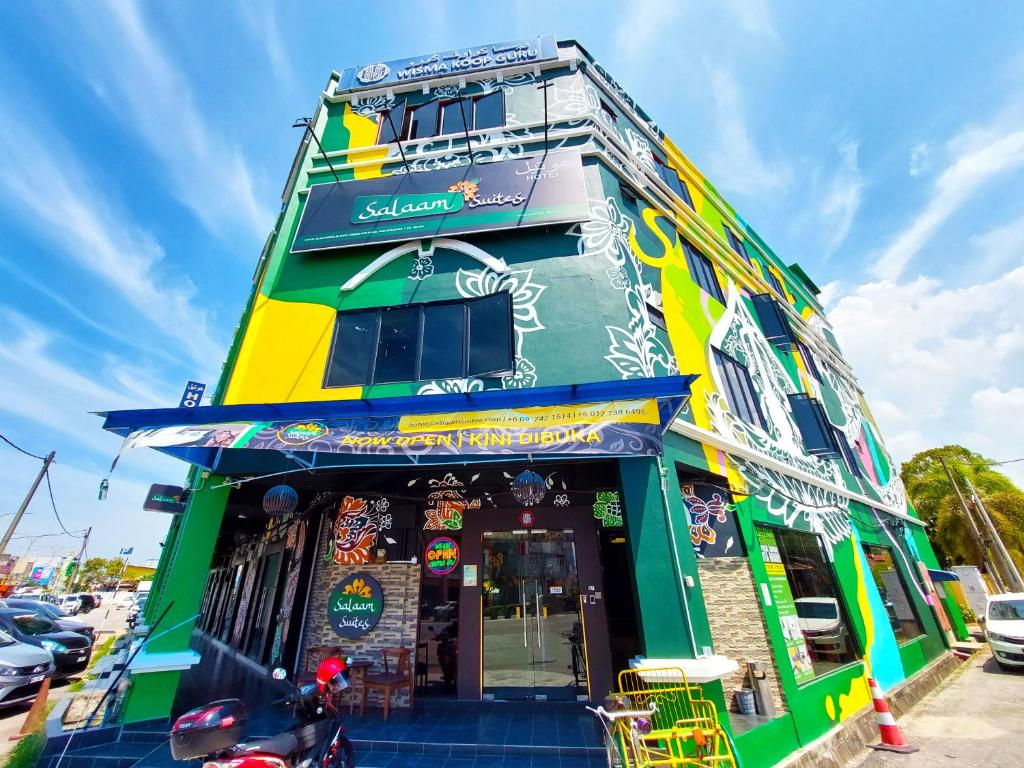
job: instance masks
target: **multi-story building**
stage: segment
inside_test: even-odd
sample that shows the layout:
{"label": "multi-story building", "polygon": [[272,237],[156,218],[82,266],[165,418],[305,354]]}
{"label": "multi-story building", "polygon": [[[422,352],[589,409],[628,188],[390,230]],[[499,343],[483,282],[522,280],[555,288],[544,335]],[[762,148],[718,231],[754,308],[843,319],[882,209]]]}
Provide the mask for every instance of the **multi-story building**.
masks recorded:
{"label": "multi-story building", "polygon": [[870,705],[868,673],[888,691],[946,653],[951,620],[927,573],[937,564],[852,371],[833,336],[811,277],[773,252],[635,102],[577,42],[544,37],[332,72],[287,178],[281,213],[257,265],[253,287],[211,407],[108,413],[107,428],[192,463],[188,506],[172,523],[146,617],[170,627],[140,655],[124,712],[128,720],[167,716],[180,674],[201,659],[190,647],[191,615],[208,638],[265,667],[304,668],[312,649],[330,645],[372,660],[383,646],[404,646],[415,652],[418,695],[464,699],[600,700],[614,685],[614,674],[639,660],[677,660],[726,711],[752,660],[765,669],[773,717],[730,723],[747,765],[768,765]]}

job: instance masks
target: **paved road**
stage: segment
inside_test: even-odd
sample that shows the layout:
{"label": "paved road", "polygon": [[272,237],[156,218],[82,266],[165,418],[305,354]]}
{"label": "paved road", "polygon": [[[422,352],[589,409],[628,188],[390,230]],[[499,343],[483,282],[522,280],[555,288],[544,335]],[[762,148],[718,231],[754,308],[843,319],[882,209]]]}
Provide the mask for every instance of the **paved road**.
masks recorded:
{"label": "paved road", "polygon": [[847,768],[880,768],[887,765],[907,768],[1024,768],[1024,672],[1003,672],[986,651],[979,654],[943,685],[927,696],[898,722],[910,744],[920,748],[919,752],[908,755],[869,751],[850,762]]}
{"label": "paved road", "polygon": [[[127,609],[123,607],[109,607],[105,605],[86,614],[80,614],[74,618],[97,628],[97,644],[101,644],[113,634],[123,632],[126,628]],[[16,742],[10,741],[9,737],[19,732],[31,706],[27,704],[7,708],[0,709],[0,758],[7,754]],[[55,702],[66,696],[68,687],[74,679],[52,683],[48,698],[48,702]]]}

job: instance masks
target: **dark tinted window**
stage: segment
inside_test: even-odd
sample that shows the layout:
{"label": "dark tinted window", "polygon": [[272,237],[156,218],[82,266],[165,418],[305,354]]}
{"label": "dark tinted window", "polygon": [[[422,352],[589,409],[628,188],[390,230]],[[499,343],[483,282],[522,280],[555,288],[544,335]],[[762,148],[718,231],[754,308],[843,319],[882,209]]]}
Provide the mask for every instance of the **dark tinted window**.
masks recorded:
{"label": "dark tinted window", "polygon": [[470,342],[469,349],[468,372],[470,376],[510,371],[512,367],[511,310],[510,293],[498,293],[472,302],[468,305],[469,313],[469,332]]}
{"label": "dark tinted window", "polygon": [[13,621],[20,631],[28,635],[38,635],[46,633],[59,631],[59,628],[50,620],[42,617],[29,614],[13,616]]}
{"label": "dark tinted window", "polygon": [[424,319],[420,377],[421,380],[456,378],[462,378],[464,366],[465,324],[466,308],[462,302],[453,304],[441,304],[424,307]]}
{"label": "dark tinted window", "polygon": [[503,92],[499,90],[490,94],[477,98],[474,105],[474,128],[479,129],[499,127],[503,125],[505,121]]}
{"label": "dark tinted window", "polygon": [[336,327],[334,348],[328,380],[332,382],[343,382],[338,385],[361,385],[370,383],[374,356],[377,342],[377,327],[379,316],[378,311],[369,311],[339,314]]}
{"label": "dark tinted window", "polygon": [[765,266],[764,272],[768,281],[777,292],[784,298],[786,297],[785,291],[779,279],[772,270]]}
{"label": "dark tinted window", "polygon": [[849,472],[856,477],[863,477],[856,455],[852,449],[844,433],[833,426],[832,429],[833,439]]}
{"label": "dark tinted window", "polygon": [[821,375],[814,358],[808,347],[802,342],[798,340],[796,343],[796,347],[799,352],[801,357],[808,372],[817,379],[821,381]]}
{"label": "dark tinted window", "polygon": [[709,259],[685,240],[683,243],[687,261],[693,280],[715,299],[724,304],[725,300],[712,265]]}
{"label": "dark tinted window", "polygon": [[747,422],[764,428],[765,425],[757,395],[747,368],[733,358],[717,349],[713,349],[714,358],[722,374],[726,397],[731,409],[735,415]]}
{"label": "dark tinted window", "polygon": [[501,374],[512,371],[514,352],[510,294],[503,292],[475,299],[338,313],[334,341],[325,386],[336,387]]}
{"label": "dark tinted window", "polygon": [[745,260],[749,261],[749,259],[741,241],[733,231],[728,227],[723,227],[731,248]]}
{"label": "dark tinted window", "polygon": [[839,453],[838,448],[835,442],[831,425],[820,402],[804,393],[796,393],[788,396],[792,413],[807,452],[811,454],[826,457],[836,457]]}
{"label": "dark tinted window", "polygon": [[787,319],[778,301],[771,294],[759,294],[752,297],[754,308],[763,332],[768,341],[780,347],[787,348],[791,347],[794,341],[793,335]]}
{"label": "dark tinted window", "polygon": [[420,326],[420,314],[419,307],[406,307],[382,312],[374,373],[374,382],[399,382],[416,380],[416,368]]}
{"label": "dark tinted window", "polygon": [[397,136],[401,134],[406,115],[405,116],[406,108],[404,100],[390,110],[379,113],[378,121],[379,131],[378,144],[386,144],[395,141]]}
{"label": "dark tinted window", "polygon": [[409,139],[423,138],[437,135],[439,108],[439,102],[431,101],[415,109],[412,113],[408,134]]}
{"label": "dark tinted window", "polygon": [[441,108],[442,116],[441,128],[440,132],[442,136],[455,133],[461,133],[465,131],[465,123],[463,117],[464,112],[467,119],[471,119],[472,103],[462,100],[445,103]]}

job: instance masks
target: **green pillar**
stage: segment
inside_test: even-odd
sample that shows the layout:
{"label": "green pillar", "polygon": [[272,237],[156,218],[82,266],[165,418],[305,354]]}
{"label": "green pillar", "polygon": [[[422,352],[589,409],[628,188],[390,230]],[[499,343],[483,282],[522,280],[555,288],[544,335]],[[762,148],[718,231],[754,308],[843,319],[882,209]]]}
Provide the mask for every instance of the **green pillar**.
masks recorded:
{"label": "green pillar", "polygon": [[190,639],[204,592],[212,556],[230,491],[229,487],[214,488],[222,482],[224,478],[212,475],[205,479],[203,488],[194,492],[177,530],[172,552],[163,556],[160,592],[147,607],[147,623],[151,626],[164,612],[167,606],[172,606],[134,663],[131,675],[132,684],[124,709],[123,722],[132,722],[169,717],[181,671],[190,665]]}
{"label": "green pillar", "polygon": [[[655,658],[693,658],[702,647],[711,645],[706,617],[681,497],[674,483],[672,462],[666,462],[670,475],[667,492],[663,495],[657,459],[636,457],[620,461],[620,473],[624,497],[625,519],[634,561],[638,608],[646,655]],[[665,508],[665,495],[668,499],[675,545],[670,540],[670,528]],[[682,583],[679,570],[692,578],[694,586],[688,587]],[[691,624],[697,648],[691,640]]]}

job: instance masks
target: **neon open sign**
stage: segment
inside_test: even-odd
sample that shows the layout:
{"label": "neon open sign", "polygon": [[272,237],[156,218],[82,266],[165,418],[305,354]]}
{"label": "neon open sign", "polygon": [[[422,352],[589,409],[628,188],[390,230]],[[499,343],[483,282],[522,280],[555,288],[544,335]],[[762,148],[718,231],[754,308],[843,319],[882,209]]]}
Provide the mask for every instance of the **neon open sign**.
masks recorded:
{"label": "neon open sign", "polygon": [[430,542],[427,546],[424,558],[427,570],[434,575],[446,575],[454,571],[458,565],[460,554],[458,544],[452,539],[448,537],[438,537]]}

